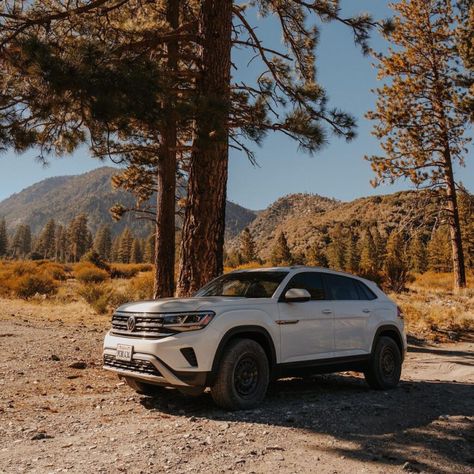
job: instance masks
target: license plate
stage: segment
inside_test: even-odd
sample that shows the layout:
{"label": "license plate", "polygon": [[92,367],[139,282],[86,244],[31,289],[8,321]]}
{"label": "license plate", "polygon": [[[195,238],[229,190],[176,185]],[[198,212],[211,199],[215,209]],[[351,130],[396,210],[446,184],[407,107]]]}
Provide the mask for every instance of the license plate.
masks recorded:
{"label": "license plate", "polygon": [[131,361],[132,359],[133,347],[132,345],[117,344],[116,355],[116,359],[118,360],[127,361]]}

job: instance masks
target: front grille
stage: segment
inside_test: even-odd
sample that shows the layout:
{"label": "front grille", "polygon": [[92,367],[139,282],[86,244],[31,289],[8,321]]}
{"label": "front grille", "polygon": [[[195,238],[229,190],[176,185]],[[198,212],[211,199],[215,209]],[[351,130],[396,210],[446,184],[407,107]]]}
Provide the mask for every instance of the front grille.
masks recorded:
{"label": "front grille", "polygon": [[137,360],[127,361],[117,360],[114,356],[110,355],[104,355],[104,366],[112,368],[125,370],[144,374],[156,376],[163,376],[160,372],[150,361],[142,360]]}
{"label": "front grille", "polygon": [[[157,315],[152,315],[136,313],[116,312],[112,318],[112,333],[128,335],[128,336],[145,337],[163,337],[171,334],[168,330],[164,329],[162,325],[163,323],[163,318]],[[129,325],[129,319],[133,316],[134,322],[132,329]]]}

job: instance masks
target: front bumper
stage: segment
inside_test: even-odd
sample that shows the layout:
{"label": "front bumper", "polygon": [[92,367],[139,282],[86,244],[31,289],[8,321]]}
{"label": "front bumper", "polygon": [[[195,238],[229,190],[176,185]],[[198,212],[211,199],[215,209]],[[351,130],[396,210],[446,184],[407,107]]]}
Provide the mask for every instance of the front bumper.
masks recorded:
{"label": "front bumper", "polygon": [[[129,377],[145,382],[159,385],[181,387],[206,386],[213,362],[211,355],[215,353],[218,342],[217,332],[207,329],[193,333],[187,333],[155,339],[147,339],[115,335],[110,332],[105,336],[103,353],[104,359],[103,369],[115,372],[120,376]],[[132,359],[129,363],[116,360],[117,344],[125,344],[133,346]],[[197,366],[192,366],[186,359],[180,349],[193,347],[197,361]]]}

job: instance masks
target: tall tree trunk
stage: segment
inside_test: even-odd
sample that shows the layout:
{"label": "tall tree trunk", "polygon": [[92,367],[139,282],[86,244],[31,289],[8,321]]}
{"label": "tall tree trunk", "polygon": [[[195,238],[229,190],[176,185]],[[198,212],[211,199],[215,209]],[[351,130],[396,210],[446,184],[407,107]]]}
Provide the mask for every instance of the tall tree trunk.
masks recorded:
{"label": "tall tree trunk", "polygon": [[[176,116],[173,97],[171,96],[169,101],[165,104],[165,122],[161,132],[162,139],[157,176],[156,230],[154,260],[155,275],[154,282],[154,298],[173,296],[174,292],[175,246],[175,206],[176,184],[176,153],[177,131]],[[179,25],[180,0],[168,0],[166,14],[168,23],[172,29],[177,29]],[[179,51],[178,40],[168,42],[167,51],[168,56],[167,64],[172,79],[177,67]]]}
{"label": "tall tree trunk", "polygon": [[231,41],[232,17],[232,0],[203,0],[201,4],[200,21],[200,31],[202,39],[202,70],[198,83],[200,94],[200,107],[196,119],[196,135],[194,140],[189,172],[187,196],[181,243],[181,263],[177,290],[180,296],[189,296],[204,284],[221,273],[223,269],[223,251],[225,224],[225,212],[228,169],[228,127],[230,95]]}
{"label": "tall tree trunk", "polygon": [[453,272],[454,280],[454,286],[455,292],[466,287],[466,280],[464,255],[458,205],[457,200],[457,195],[454,177],[452,165],[451,155],[449,147],[445,147],[444,158],[444,167],[446,186],[446,191],[448,218],[448,223],[450,231],[450,237],[452,249]]}

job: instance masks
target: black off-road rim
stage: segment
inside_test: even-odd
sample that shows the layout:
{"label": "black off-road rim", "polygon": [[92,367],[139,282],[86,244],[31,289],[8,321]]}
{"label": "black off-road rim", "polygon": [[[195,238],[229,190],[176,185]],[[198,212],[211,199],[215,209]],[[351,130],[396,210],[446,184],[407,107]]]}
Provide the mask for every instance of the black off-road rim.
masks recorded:
{"label": "black off-road rim", "polygon": [[383,374],[384,379],[388,380],[392,380],[395,376],[397,368],[396,357],[394,352],[391,347],[385,347],[381,354],[381,361],[380,361],[382,376]]}
{"label": "black off-road rim", "polygon": [[243,356],[238,362],[234,371],[234,386],[237,394],[243,398],[247,398],[252,397],[258,388],[259,376],[258,364],[254,357],[248,356]]}

